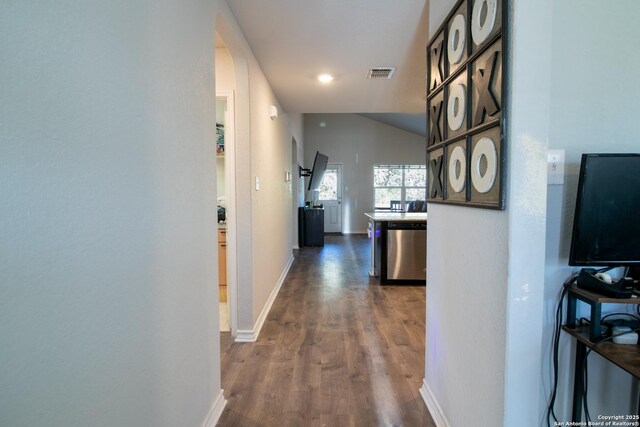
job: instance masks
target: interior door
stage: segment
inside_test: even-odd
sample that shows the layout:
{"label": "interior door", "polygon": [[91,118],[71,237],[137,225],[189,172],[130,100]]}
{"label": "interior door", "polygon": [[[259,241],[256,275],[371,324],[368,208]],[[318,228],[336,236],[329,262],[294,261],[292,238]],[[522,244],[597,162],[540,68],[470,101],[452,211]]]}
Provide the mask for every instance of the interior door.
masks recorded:
{"label": "interior door", "polygon": [[325,209],[324,216],[324,229],[325,233],[342,233],[342,227],[342,165],[329,163],[323,178],[318,196],[318,201],[323,204]]}

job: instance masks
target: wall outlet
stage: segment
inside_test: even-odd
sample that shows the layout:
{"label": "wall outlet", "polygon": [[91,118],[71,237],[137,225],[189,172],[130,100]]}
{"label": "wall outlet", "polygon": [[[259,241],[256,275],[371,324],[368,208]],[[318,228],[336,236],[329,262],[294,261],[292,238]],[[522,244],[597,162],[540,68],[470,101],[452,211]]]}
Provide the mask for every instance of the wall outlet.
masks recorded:
{"label": "wall outlet", "polygon": [[560,149],[558,150],[548,150],[547,178],[547,185],[564,185],[564,175],[565,153],[565,149]]}

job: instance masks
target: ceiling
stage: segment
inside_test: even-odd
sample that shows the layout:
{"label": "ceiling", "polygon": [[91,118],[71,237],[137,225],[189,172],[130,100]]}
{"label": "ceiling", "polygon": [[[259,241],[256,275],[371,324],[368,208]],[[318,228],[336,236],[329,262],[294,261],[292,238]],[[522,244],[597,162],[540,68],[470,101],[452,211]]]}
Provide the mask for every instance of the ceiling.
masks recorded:
{"label": "ceiling", "polygon": [[[425,50],[428,39],[428,5],[426,0],[311,0],[227,0],[232,11],[284,110],[297,113],[366,113],[367,117],[423,135],[426,119],[425,108],[426,67]],[[367,78],[368,69],[376,67],[396,67],[395,72],[390,80],[372,80]],[[332,73],[336,78],[331,84],[322,84],[316,79],[320,73]]]}

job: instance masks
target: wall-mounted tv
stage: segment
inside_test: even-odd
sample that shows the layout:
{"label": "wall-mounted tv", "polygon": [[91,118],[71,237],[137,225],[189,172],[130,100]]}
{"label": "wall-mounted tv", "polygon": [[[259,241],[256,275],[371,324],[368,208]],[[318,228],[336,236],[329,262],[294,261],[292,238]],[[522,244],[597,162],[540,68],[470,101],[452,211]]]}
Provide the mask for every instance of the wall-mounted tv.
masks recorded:
{"label": "wall-mounted tv", "polygon": [[313,165],[310,176],[308,188],[309,191],[315,190],[319,190],[324,174],[326,170],[328,161],[328,157],[320,152],[316,152]]}
{"label": "wall-mounted tv", "polygon": [[569,262],[570,266],[604,266],[611,267],[635,265],[640,264],[640,154],[583,154],[581,162]]}

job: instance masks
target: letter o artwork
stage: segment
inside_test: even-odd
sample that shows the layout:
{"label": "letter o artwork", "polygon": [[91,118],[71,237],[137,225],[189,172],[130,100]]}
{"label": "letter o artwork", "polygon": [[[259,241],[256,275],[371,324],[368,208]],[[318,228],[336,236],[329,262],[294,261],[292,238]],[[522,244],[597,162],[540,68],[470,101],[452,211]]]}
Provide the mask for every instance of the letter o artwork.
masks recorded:
{"label": "letter o artwork", "polygon": [[466,116],[466,86],[460,83],[451,87],[447,107],[447,121],[451,130],[458,131],[462,126]]}
{"label": "letter o artwork", "polygon": [[471,24],[471,32],[474,43],[479,46],[487,39],[493,30],[495,25],[497,14],[497,0],[476,0],[473,6]]}
{"label": "letter o artwork", "polygon": [[[480,193],[488,193],[493,187],[496,178],[498,165],[496,148],[494,142],[489,138],[483,136],[475,145],[472,151],[471,160],[471,181],[475,189]],[[483,158],[486,163],[486,170],[482,171]]]}
{"label": "letter o artwork", "polygon": [[461,146],[456,146],[452,151],[449,159],[448,170],[448,177],[451,187],[455,193],[459,193],[463,191],[465,187],[466,177],[466,156],[465,149]]}
{"label": "letter o artwork", "polygon": [[453,20],[449,32],[449,39],[447,53],[449,64],[454,65],[459,64],[465,51],[466,41],[466,24],[464,16],[458,13]]}

